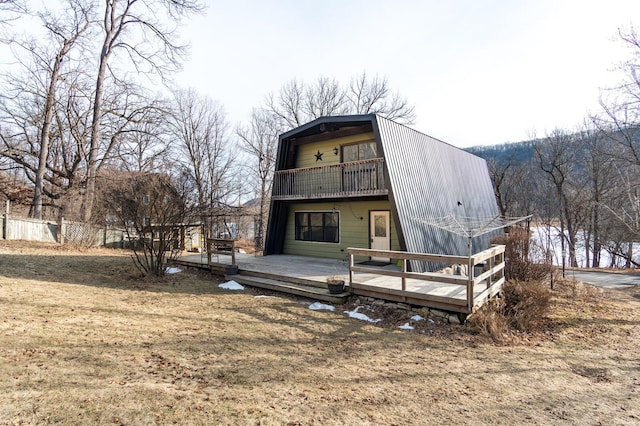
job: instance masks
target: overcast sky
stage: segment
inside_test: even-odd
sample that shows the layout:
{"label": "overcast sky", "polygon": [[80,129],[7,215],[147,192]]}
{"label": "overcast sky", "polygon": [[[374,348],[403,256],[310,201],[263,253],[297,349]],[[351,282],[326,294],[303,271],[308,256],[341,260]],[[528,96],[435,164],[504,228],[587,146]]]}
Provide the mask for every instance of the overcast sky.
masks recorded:
{"label": "overcast sky", "polygon": [[417,119],[412,128],[460,147],[527,140],[535,131],[539,137],[556,127],[573,129],[592,111],[597,111],[600,89],[614,84],[620,77],[611,70],[630,53],[617,38],[618,28],[640,23],[640,1],[636,0],[554,0],[456,0],[446,1],[332,0],[309,2],[298,0],[210,1],[206,15],[192,19],[182,33],[192,44],[190,59],[177,79],[181,86],[192,87],[224,104],[232,124],[246,120],[252,108],[260,105],[267,93],[276,91],[285,83],[294,78],[311,82],[321,75],[344,81],[361,72],[386,76],[390,85],[415,105]]}

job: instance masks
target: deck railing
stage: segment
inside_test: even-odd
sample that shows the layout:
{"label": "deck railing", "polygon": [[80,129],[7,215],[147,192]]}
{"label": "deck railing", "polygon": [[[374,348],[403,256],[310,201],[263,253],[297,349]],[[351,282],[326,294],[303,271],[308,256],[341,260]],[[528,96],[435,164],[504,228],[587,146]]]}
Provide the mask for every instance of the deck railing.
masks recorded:
{"label": "deck railing", "polygon": [[[470,256],[472,257],[417,253],[397,251],[348,248],[350,262],[349,275],[349,284],[353,287],[353,277],[356,272],[396,277],[401,277],[401,294],[428,299],[429,295],[419,294],[411,294],[407,290],[406,283],[407,279],[412,279],[443,284],[448,284],[466,287],[466,300],[460,310],[466,313],[471,313],[475,305],[480,305],[486,300],[500,291],[505,280],[504,275],[504,245],[494,245],[488,249]],[[433,272],[417,273],[408,271],[408,264],[409,260],[453,265],[452,269],[458,268],[467,272],[459,275],[443,272]],[[390,270],[359,265],[355,264],[355,256],[390,258],[400,263],[400,271]],[[459,302],[452,300],[445,300],[441,297],[432,298],[446,306],[448,302],[454,305]],[[479,294],[475,294],[475,290],[484,284],[484,288]],[[476,267],[481,267],[482,271],[475,276]]]}
{"label": "deck railing", "polygon": [[206,249],[208,266],[212,264],[212,255],[231,255],[231,265],[236,267],[235,250],[235,239],[213,238],[208,238],[206,241]]}
{"label": "deck railing", "polygon": [[274,179],[273,199],[278,199],[326,198],[340,196],[357,196],[384,195],[388,193],[384,180],[383,166],[385,161],[381,158],[366,160],[323,166],[284,170],[276,171]]}

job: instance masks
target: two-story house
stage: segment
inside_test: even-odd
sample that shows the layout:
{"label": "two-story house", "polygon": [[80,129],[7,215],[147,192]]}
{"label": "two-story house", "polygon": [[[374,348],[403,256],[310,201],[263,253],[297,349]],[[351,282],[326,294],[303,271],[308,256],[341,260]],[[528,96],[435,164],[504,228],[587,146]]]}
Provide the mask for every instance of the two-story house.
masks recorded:
{"label": "two-story house", "polygon": [[[279,141],[268,226],[264,254],[291,254],[340,259],[346,259],[348,247],[428,253],[468,255],[468,239],[429,224],[430,219],[454,216],[461,220],[496,217],[499,213],[485,160],[405,126],[371,113],[363,115],[323,117],[281,135]],[[488,248],[492,233],[473,240],[474,252]],[[422,272],[428,269],[428,265],[412,262],[411,270]],[[384,262],[389,259],[373,259]]]}

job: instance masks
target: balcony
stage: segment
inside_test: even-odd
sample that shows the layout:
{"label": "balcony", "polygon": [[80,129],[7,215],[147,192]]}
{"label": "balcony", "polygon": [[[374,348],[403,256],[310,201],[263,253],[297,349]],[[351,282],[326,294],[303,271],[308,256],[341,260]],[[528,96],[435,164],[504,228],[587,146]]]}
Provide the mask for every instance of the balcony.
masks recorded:
{"label": "balcony", "polygon": [[344,197],[353,197],[383,195],[387,195],[388,191],[385,184],[383,171],[384,161],[381,157],[376,159],[357,161],[324,166],[276,171],[274,179],[274,189],[272,198],[278,200],[310,199]]}

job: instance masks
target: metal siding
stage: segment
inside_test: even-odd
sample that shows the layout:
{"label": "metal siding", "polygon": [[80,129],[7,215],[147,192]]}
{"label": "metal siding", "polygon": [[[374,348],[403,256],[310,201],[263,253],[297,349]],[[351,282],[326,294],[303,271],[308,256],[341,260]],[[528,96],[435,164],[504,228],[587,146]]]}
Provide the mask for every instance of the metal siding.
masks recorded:
{"label": "metal siding", "polygon": [[[378,116],[376,119],[389,176],[389,187],[391,192],[407,251],[413,252],[464,255],[468,254],[467,239],[441,229],[428,225],[420,220],[450,215],[475,218],[494,217],[499,214],[486,163],[483,159],[404,126]],[[489,234],[473,240],[473,251],[477,252],[487,248],[493,235]],[[419,272],[429,269],[429,265],[413,262],[412,269]]]}

